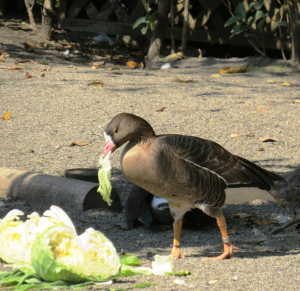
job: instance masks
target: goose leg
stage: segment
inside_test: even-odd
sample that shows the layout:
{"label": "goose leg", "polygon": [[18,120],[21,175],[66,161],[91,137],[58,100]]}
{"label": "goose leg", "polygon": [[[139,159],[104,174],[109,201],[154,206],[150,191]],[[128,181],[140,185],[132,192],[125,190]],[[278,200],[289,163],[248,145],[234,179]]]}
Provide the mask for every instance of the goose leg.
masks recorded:
{"label": "goose leg", "polygon": [[180,246],[180,238],[182,226],[183,221],[182,218],[181,219],[175,220],[173,224],[173,228],[174,234],[173,244],[172,248],[171,255],[174,259],[185,258],[185,257],[181,251]]}
{"label": "goose leg", "polygon": [[217,257],[207,258],[209,257],[201,259],[204,261],[213,260],[220,260],[228,258],[228,259],[233,256],[233,250],[238,250],[240,249],[234,246],[233,246],[229,239],[226,222],[224,215],[221,216],[216,218],[217,219],[217,223],[221,232],[222,237],[224,245],[224,253],[221,255]]}

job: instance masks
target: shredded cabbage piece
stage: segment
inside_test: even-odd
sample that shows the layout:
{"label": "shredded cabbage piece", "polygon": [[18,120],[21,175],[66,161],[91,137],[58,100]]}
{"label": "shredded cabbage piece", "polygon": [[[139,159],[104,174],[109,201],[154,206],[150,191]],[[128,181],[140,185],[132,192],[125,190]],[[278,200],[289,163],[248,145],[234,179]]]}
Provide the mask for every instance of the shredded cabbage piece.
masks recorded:
{"label": "shredded cabbage piece", "polygon": [[98,174],[99,186],[97,190],[101,195],[104,201],[108,203],[109,207],[110,206],[112,201],[110,197],[112,188],[110,180],[110,178],[111,164],[109,159],[110,153],[108,153],[105,157],[105,158],[100,157],[99,162],[99,163],[101,167],[99,170]]}

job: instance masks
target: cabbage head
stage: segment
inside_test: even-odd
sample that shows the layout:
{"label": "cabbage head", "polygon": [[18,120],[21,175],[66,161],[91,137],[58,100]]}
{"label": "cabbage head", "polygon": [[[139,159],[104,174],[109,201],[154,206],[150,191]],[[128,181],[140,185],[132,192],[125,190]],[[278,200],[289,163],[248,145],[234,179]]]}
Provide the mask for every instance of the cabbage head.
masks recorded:
{"label": "cabbage head", "polygon": [[28,215],[28,219],[24,222],[20,220],[20,216],[25,215],[22,211],[15,209],[7,213],[7,214],[0,222],[0,258],[7,263],[16,265],[21,266],[30,266],[30,258],[31,248],[34,240],[37,235],[38,231],[38,224],[40,217],[38,213],[34,212],[32,214]]}
{"label": "cabbage head", "polygon": [[31,263],[36,273],[44,280],[49,282],[64,281],[75,283],[90,281],[107,281],[118,277],[120,272],[121,264],[116,250],[111,242],[101,233],[91,228],[87,229],[82,235],[78,236],[73,228],[65,225],[57,225],[48,228],[42,233],[38,235],[33,244],[31,255]]}

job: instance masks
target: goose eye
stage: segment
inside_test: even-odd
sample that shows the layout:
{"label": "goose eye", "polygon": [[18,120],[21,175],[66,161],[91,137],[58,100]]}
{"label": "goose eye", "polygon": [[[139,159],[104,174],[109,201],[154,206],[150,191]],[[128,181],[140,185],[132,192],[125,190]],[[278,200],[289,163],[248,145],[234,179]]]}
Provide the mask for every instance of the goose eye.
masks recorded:
{"label": "goose eye", "polygon": [[113,133],[118,133],[118,128],[114,128]]}

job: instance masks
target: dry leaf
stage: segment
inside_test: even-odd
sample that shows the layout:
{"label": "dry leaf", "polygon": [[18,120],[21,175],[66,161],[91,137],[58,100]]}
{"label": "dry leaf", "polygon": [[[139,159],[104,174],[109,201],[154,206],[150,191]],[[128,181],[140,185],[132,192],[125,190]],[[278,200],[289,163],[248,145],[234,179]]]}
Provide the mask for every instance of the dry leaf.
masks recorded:
{"label": "dry leaf", "polygon": [[127,66],[133,69],[140,67],[139,66],[139,64],[133,61],[130,61],[126,63]]}
{"label": "dry leaf", "polygon": [[113,68],[109,68],[109,70],[120,70],[120,68],[118,67],[111,67]]}
{"label": "dry leaf", "polygon": [[281,83],[281,86],[292,86],[290,82],[283,82],[285,83]]}
{"label": "dry leaf", "polygon": [[238,68],[230,67],[231,68],[219,69],[220,74],[221,73],[232,73],[230,74],[237,73],[241,73],[246,72],[247,68],[248,67],[242,67]]}
{"label": "dry leaf", "polygon": [[30,62],[32,60],[28,59],[16,59],[15,63],[14,61],[15,64],[22,63]]}
{"label": "dry leaf", "polygon": [[234,213],[231,213],[232,218],[246,218],[255,216],[255,214],[247,213],[238,213],[232,212]]}
{"label": "dry leaf", "polygon": [[162,112],[166,109],[166,105],[165,107],[160,108],[162,109],[156,110],[158,112]]}
{"label": "dry leaf", "polygon": [[271,83],[276,83],[276,81],[274,80],[269,80],[266,82]]}
{"label": "dry leaf", "polygon": [[259,138],[259,141],[264,142],[279,142],[279,139],[277,138],[266,137],[263,137]]}
{"label": "dry leaf", "polygon": [[50,71],[52,67],[53,66],[48,66],[50,67],[39,67],[39,71]]}
{"label": "dry leaf", "polygon": [[22,70],[22,68],[18,67],[15,66],[15,67],[8,68],[8,69],[13,70]]}
{"label": "dry leaf", "polygon": [[45,77],[45,74],[43,73],[42,72],[41,77]]}
{"label": "dry leaf", "polygon": [[28,71],[25,76],[26,79],[32,78],[32,76]]}
{"label": "dry leaf", "polygon": [[210,285],[213,285],[219,282],[217,281],[219,280],[212,280],[208,281],[209,286]]}
{"label": "dry leaf", "polygon": [[293,100],[293,103],[300,103],[300,99],[295,99],[297,100]]}
{"label": "dry leaf", "polygon": [[84,146],[90,143],[88,142],[83,143],[81,142],[73,142],[70,144],[66,146],[72,147],[75,146]]}
{"label": "dry leaf", "polygon": [[97,86],[102,86],[105,84],[102,82],[92,82],[88,83],[88,86],[92,85]]}
{"label": "dry leaf", "polygon": [[5,54],[3,51],[0,57],[0,62],[6,62],[5,55]]}
{"label": "dry leaf", "polygon": [[263,109],[259,108],[260,107],[255,106],[255,109],[258,111],[265,112],[269,110],[271,108],[267,107]]}
{"label": "dry leaf", "polygon": [[239,104],[244,103],[247,101],[245,100],[241,100],[236,102]]}
{"label": "dry leaf", "polygon": [[112,74],[118,75],[122,75],[122,73],[120,72],[112,72]]}
{"label": "dry leaf", "polygon": [[100,66],[96,65],[98,66],[94,65],[91,67],[91,71],[92,70],[100,69]]}
{"label": "dry leaf", "polygon": [[190,83],[193,81],[191,80],[182,80],[176,77],[174,80],[175,82],[184,83]]}
{"label": "dry leaf", "polygon": [[219,74],[212,74],[214,75],[210,75],[210,77],[215,77],[216,78],[223,77]]}
{"label": "dry leaf", "polygon": [[266,221],[252,221],[255,223],[259,225],[266,225],[273,224],[277,224],[277,220],[270,220]]}
{"label": "dry leaf", "polygon": [[25,51],[28,52],[33,52],[36,50],[34,50],[36,46],[33,44],[27,44],[26,42],[24,43],[23,43]]}
{"label": "dry leaf", "polygon": [[241,136],[240,134],[231,134],[230,137],[233,138],[237,138]]}
{"label": "dry leaf", "polygon": [[4,116],[1,117],[1,119],[6,120],[10,120],[11,119],[10,112],[6,112]]}

